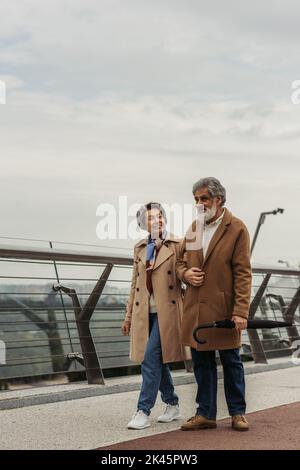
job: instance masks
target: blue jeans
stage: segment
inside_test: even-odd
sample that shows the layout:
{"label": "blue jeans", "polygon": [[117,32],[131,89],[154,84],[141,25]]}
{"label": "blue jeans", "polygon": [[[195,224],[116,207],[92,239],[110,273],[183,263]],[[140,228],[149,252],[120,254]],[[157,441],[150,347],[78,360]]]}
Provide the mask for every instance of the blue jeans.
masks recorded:
{"label": "blue jeans", "polygon": [[[212,420],[216,420],[217,410],[217,368],[215,356],[215,351],[198,351],[192,348],[192,358],[194,366],[194,372],[198,387],[196,399],[198,406],[196,414],[200,415]],[[241,414],[245,414],[246,407],[245,396],[245,389],[244,368],[239,353],[239,349],[229,349],[227,350],[219,350],[220,359],[223,367],[224,379],[224,384],[225,396],[230,416]]]}
{"label": "blue jeans", "polygon": [[144,359],[141,365],[142,381],[142,385],[138,401],[137,410],[141,410],[148,415],[150,415],[151,410],[155,403],[159,390],[161,393],[161,400],[167,404],[176,405],[178,404],[178,397],[174,390],[174,385],[168,365],[162,363],[162,357],[161,344],[158,320],[156,313],[149,313],[149,339],[147,343]]}

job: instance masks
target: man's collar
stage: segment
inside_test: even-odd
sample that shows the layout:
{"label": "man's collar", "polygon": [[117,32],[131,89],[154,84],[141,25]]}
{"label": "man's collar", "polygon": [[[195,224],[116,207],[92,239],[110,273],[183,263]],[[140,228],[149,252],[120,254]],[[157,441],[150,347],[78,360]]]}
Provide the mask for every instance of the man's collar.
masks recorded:
{"label": "man's collar", "polygon": [[205,227],[210,227],[216,225],[221,222],[221,221],[223,218],[225,213],[225,209],[224,208],[220,216],[214,221],[210,223],[205,222]]}

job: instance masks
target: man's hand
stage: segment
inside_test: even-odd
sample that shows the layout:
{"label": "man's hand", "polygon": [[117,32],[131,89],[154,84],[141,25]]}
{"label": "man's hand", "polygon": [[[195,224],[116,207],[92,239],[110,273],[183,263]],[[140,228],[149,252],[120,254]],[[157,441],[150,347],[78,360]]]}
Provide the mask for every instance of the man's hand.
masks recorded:
{"label": "man's hand", "polygon": [[184,280],[189,284],[193,286],[197,287],[201,286],[204,282],[205,273],[199,268],[195,267],[188,269],[184,274]]}
{"label": "man's hand", "polygon": [[124,321],[121,328],[122,332],[123,335],[128,336],[130,334],[131,322],[129,321]]}
{"label": "man's hand", "polygon": [[235,328],[238,330],[242,330],[247,329],[247,320],[244,318],[236,315],[232,317],[232,319],[235,323]]}

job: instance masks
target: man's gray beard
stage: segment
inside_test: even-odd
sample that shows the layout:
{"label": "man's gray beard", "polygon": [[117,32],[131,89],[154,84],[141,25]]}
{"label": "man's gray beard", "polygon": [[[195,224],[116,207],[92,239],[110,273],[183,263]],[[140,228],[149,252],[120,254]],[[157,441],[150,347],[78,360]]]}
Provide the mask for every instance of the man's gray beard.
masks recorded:
{"label": "man's gray beard", "polygon": [[213,206],[211,209],[207,209],[204,213],[204,221],[206,222],[212,219],[215,215],[217,211],[217,206],[215,202]]}

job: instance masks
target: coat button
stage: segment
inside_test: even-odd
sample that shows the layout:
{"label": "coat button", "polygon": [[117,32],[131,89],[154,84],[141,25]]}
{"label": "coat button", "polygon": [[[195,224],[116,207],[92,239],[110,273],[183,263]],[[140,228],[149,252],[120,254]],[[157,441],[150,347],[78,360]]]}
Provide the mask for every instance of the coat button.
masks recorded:
{"label": "coat button", "polygon": [[173,287],[172,284],[171,286],[170,284],[169,289],[171,289],[172,291]]}
{"label": "coat button", "polygon": [[172,300],[172,303],[175,304],[177,302],[174,300]]}
{"label": "coat button", "polygon": [[139,304],[139,302],[136,302],[136,306],[140,305]]}
{"label": "coat button", "polygon": [[139,292],[139,288],[135,289]]}
{"label": "coat button", "polygon": [[171,273],[170,269],[168,272],[169,276]]}

